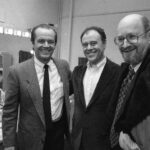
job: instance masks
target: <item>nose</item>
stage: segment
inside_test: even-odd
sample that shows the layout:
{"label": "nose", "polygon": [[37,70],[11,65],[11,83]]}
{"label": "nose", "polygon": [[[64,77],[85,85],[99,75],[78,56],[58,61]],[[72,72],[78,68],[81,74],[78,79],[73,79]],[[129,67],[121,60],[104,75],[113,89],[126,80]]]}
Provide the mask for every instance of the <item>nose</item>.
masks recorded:
{"label": "nose", "polygon": [[126,38],[125,37],[122,47],[128,47],[130,44]]}
{"label": "nose", "polygon": [[91,49],[92,47],[90,43],[88,43],[87,48],[87,49]]}
{"label": "nose", "polygon": [[49,47],[49,44],[46,40],[44,43],[44,47]]}

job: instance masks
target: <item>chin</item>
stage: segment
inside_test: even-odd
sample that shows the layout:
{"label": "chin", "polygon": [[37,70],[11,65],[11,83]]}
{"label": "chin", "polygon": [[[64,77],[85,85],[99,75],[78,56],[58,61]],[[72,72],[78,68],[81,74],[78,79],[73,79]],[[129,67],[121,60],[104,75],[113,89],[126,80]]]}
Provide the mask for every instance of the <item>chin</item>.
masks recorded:
{"label": "chin", "polygon": [[47,54],[45,55],[41,55],[41,58],[46,59],[51,58],[51,57],[50,53],[49,55]]}
{"label": "chin", "polygon": [[90,63],[94,63],[95,61],[96,60],[89,59],[88,60]]}
{"label": "chin", "polygon": [[47,62],[51,59],[50,55],[49,57],[43,57],[42,55],[41,59],[43,62]]}

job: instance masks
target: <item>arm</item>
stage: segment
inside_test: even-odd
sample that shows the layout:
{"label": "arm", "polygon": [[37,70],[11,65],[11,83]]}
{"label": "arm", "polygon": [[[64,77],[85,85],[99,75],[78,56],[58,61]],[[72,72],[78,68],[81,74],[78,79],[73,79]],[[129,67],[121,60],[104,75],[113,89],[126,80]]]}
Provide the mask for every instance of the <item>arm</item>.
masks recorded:
{"label": "arm", "polygon": [[7,87],[6,92],[5,103],[3,109],[2,123],[3,137],[3,141],[4,147],[10,147],[7,149],[11,149],[12,147],[10,146],[15,146],[16,144],[16,132],[17,124],[18,112],[18,108],[19,100],[18,102],[19,96],[18,97],[19,91],[19,89],[17,77],[15,74],[15,71],[11,68],[8,75],[7,82]]}

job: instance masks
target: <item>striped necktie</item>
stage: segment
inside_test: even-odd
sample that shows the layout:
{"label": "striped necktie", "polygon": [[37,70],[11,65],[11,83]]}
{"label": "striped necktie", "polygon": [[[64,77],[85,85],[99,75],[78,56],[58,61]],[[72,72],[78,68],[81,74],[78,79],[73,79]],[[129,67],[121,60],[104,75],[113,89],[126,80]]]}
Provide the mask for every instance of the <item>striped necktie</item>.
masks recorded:
{"label": "striped necktie", "polygon": [[114,119],[111,127],[110,134],[110,140],[112,149],[115,145],[117,145],[119,141],[119,133],[115,132],[114,126],[117,121],[121,115],[124,109],[126,102],[125,96],[126,96],[131,82],[135,74],[134,70],[130,65],[129,70],[129,71],[125,79],[123,80],[119,94],[118,101],[116,108]]}

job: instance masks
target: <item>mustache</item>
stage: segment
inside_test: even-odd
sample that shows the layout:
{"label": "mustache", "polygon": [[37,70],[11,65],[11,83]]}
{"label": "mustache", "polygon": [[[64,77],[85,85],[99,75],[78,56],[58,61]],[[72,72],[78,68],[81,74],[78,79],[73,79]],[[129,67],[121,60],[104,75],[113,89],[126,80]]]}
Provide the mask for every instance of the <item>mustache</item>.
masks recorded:
{"label": "mustache", "polygon": [[125,47],[121,47],[120,50],[121,52],[125,52],[123,53],[134,51],[132,50],[136,49],[136,46],[131,46],[124,48]]}

